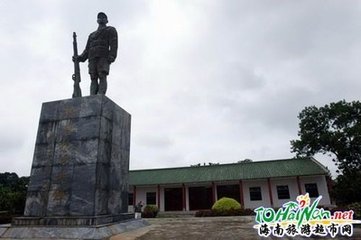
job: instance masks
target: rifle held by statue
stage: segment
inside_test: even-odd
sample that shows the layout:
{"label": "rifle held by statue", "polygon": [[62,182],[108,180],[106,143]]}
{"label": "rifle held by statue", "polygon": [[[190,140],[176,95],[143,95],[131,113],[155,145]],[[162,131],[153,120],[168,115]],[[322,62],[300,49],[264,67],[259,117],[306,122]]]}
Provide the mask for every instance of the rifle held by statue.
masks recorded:
{"label": "rifle held by statue", "polygon": [[73,95],[72,96],[73,98],[77,97],[81,97],[82,95],[80,87],[81,76],[80,75],[80,69],[78,57],[77,40],[77,36],[75,32],[73,32],[73,49],[74,55],[73,59],[74,63],[74,73],[72,76],[74,83]]}

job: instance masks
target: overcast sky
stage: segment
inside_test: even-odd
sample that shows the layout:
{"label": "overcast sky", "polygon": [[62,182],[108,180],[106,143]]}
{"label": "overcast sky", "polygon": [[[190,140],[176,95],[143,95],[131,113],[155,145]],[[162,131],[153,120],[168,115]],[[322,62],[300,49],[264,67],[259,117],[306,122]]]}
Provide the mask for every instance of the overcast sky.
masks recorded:
{"label": "overcast sky", "polygon": [[[361,1],[284,0],[221,0],[143,1],[139,0],[123,1],[55,1],[1,0],[0,5],[1,18],[0,59],[1,73],[0,172],[9,171],[28,176],[30,172],[41,106],[45,102],[70,98],[72,94],[72,32],[77,31],[79,51],[83,52],[89,33],[97,29],[96,16],[100,10],[108,14],[109,24],[117,29],[119,40],[118,59],[111,65],[107,96],[132,115],[130,169],[175,167],[207,162],[231,163],[248,158],[254,161],[289,158],[295,156],[290,151],[290,140],[297,138],[298,126],[297,114],[306,106],[314,105],[319,106],[343,99],[350,101],[360,99],[361,83]],[[81,65],[83,95],[89,95],[90,82],[86,64]],[[334,171],[332,163],[322,157],[316,158]]]}

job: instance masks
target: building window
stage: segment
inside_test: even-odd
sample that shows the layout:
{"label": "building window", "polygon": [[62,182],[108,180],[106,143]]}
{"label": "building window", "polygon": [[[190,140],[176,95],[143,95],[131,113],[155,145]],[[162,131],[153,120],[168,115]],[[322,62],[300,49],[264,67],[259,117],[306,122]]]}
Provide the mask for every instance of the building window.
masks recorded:
{"label": "building window", "polygon": [[133,205],[134,198],[133,197],[133,193],[128,193],[128,205]]}
{"label": "building window", "polygon": [[280,185],[282,186],[277,186],[277,189],[278,199],[290,199],[290,195],[288,185]]}
{"label": "building window", "polygon": [[314,198],[318,197],[319,195],[317,185],[316,183],[308,183],[310,184],[305,184],[305,189],[308,194],[309,192],[309,197]]}
{"label": "building window", "polygon": [[147,192],[146,195],[146,204],[149,205],[155,205],[156,203],[156,192]]}
{"label": "building window", "polygon": [[257,201],[262,200],[261,187],[251,187],[249,188],[250,194],[250,200],[253,201]]}

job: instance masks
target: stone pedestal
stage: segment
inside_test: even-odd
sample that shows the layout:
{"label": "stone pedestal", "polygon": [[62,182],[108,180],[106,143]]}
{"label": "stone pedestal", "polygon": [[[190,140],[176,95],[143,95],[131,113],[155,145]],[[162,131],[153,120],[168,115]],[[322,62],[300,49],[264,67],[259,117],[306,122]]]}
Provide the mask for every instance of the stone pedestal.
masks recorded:
{"label": "stone pedestal", "polygon": [[128,208],[128,183],[131,115],[103,95],[91,96],[44,103],[42,107],[28,191],[24,216],[13,221],[15,225],[47,225],[88,226],[112,223],[127,219],[133,218],[133,214],[127,214]]}

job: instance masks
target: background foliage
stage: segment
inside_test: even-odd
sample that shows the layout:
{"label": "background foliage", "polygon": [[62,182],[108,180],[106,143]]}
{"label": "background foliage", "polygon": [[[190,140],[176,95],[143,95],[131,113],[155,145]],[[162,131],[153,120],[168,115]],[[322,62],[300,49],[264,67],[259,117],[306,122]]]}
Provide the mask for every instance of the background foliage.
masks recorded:
{"label": "background foliage", "polygon": [[308,156],[312,156],[317,153],[322,153],[333,157],[333,160],[338,167],[340,175],[336,179],[331,194],[338,205],[345,205],[357,202],[361,202],[361,113],[361,102],[357,101],[347,102],[343,100],[338,102],[328,104],[322,107],[311,106],[306,108],[301,111],[298,117],[300,119],[298,136],[299,134],[300,139],[291,141],[291,146],[292,152],[295,152],[298,157]]}
{"label": "background foliage", "polygon": [[20,177],[15,173],[11,173],[7,172],[5,173],[0,173],[0,211],[6,211],[12,213],[23,213],[25,204],[27,187],[29,181],[29,177]]}

